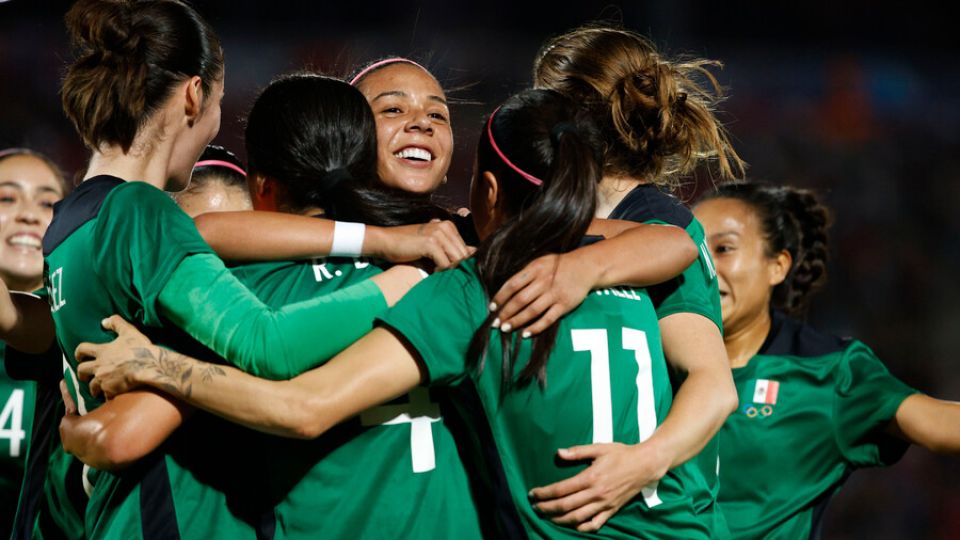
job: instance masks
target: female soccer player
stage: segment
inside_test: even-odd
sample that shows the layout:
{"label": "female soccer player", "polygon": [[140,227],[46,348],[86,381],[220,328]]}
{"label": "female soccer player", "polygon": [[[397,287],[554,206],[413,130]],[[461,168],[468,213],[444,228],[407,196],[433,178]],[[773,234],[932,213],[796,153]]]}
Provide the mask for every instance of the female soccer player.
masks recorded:
{"label": "female soccer player", "polygon": [[220,146],[209,144],[194,166],[189,186],[183,190],[173,194],[173,198],[181,209],[191,217],[208,212],[237,211],[252,210],[252,204],[250,194],[247,188],[247,174],[241,161],[231,152]]}
{"label": "female soccer player", "polygon": [[[48,158],[36,152],[23,148],[14,148],[0,151],[0,289],[29,292],[42,288],[43,261],[40,243],[53,215],[53,205],[62,198],[67,190],[65,181],[58,167]],[[5,344],[0,340],[0,537],[9,538],[14,521],[32,429],[36,400],[37,384],[30,379],[37,379],[34,373],[17,373],[27,366],[11,365],[9,370],[4,359]]]}
{"label": "female soccer player", "polygon": [[350,78],[350,84],[356,86],[365,96],[374,112],[377,124],[379,165],[378,169],[379,177],[385,185],[410,192],[428,194],[434,192],[446,179],[453,153],[453,138],[449,111],[444,91],[434,76],[424,66],[405,58],[395,57],[369,63]]}
{"label": "female soccer player", "polygon": [[[394,403],[363,412],[360,417],[318,440],[306,442],[239,432],[230,443],[250,453],[270,455],[257,469],[245,472],[245,498],[257,501],[252,505],[271,510],[276,538],[381,538],[386,535],[408,538],[481,538],[480,526],[463,467],[437,402],[424,389],[418,389]],[[376,131],[372,113],[361,93],[342,81],[310,74],[283,76],[270,84],[255,101],[246,124],[246,143],[250,166],[250,185],[257,209],[390,225],[421,222],[444,213],[426,200],[377,188]],[[255,263],[232,267],[233,273],[270,306],[277,307],[327,294],[381,273],[377,266],[359,259],[329,258],[308,261]],[[66,417],[62,425],[65,446],[87,462],[102,463],[104,450],[86,427],[94,414]],[[129,425],[130,437],[153,437],[153,425]]]}
{"label": "female soccer player", "polygon": [[[185,188],[197,158],[219,129],[223,73],[222,53],[217,36],[192,8],[176,0],[137,2],[82,0],[74,4],[65,17],[79,56],[67,71],[61,92],[66,113],[93,154],[83,184],[60,204],[44,240],[48,305],[0,295],[0,333],[26,352],[47,350],[54,336],[51,318],[56,321],[56,337],[63,350],[72,350],[79,341],[106,338],[95,322],[119,310],[162,340],[177,347],[190,347],[190,338],[252,371],[273,377],[287,377],[332,355],[368,330],[373,319],[420,277],[415,269],[393,269],[360,284],[305,303],[273,311],[258,300],[232,276],[197,233],[192,221],[160,190]],[[183,430],[159,452],[124,473],[95,472],[83,478],[91,495],[86,522],[89,536],[133,538],[156,535],[252,537],[252,527],[233,516],[224,499],[211,485],[234,478],[207,478],[214,473],[190,461],[193,445],[218,442],[216,430],[202,430],[203,423],[192,422],[194,430]],[[65,375],[81,414],[103,405],[105,415],[137,415],[163,426],[179,426],[184,414],[183,406],[155,393],[139,393],[105,405],[72,377],[72,365]],[[117,446],[114,461],[123,461],[122,453],[137,453],[137,446]],[[155,447],[156,442],[144,438],[137,443]]]}
{"label": "female soccer player", "polygon": [[[528,499],[528,489],[569,474],[551,456],[555,447],[601,440],[634,443],[644,439],[652,453],[670,455],[678,424],[665,417],[671,400],[670,382],[659,344],[656,315],[644,290],[604,289],[590,295],[576,311],[540,335],[523,341],[492,331],[488,296],[530,259],[547,252],[564,252],[577,247],[594,214],[594,195],[601,171],[583,120],[575,120],[576,105],[551,91],[528,91],[511,98],[489,117],[478,148],[478,171],[471,188],[472,214],[483,242],[475,258],[454,269],[431,276],[382,320],[382,325],[325,366],[285,382],[263,381],[229,368],[203,381],[204,363],[154,347],[117,317],[107,322],[121,335],[113,344],[80,346],[77,357],[97,359],[80,365],[85,376],[97,375],[91,384],[110,396],[141,384],[158,385],[192,403],[249,426],[287,436],[314,437],[360,411],[401,394],[421,383],[458,388],[453,400],[459,415],[470,421],[469,441],[463,446],[488,501],[495,503],[498,537],[579,537],[583,535],[537,515]],[[710,534],[696,515],[680,477],[668,471],[669,456],[652,465],[643,493],[611,518],[603,532],[612,537],[705,538]],[[699,404],[706,415],[725,404],[708,399]],[[158,361],[175,369],[164,374],[155,369]],[[130,343],[139,357],[130,362]]]}
{"label": "female soccer player", "polygon": [[735,538],[816,538],[826,505],[851,472],[862,467],[889,465],[898,460],[910,443],[919,444],[938,453],[960,454],[960,404],[924,396],[891,375],[869,347],[857,340],[838,338],[817,330],[793,317],[803,312],[812,294],[826,282],[828,211],[812,192],[795,188],[748,183],[723,186],[698,204],[694,211],[705,227],[719,277],[726,345],[740,398],[740,406],[721,429],[722,478],[719,501]]}
{"label": "female soccer player", "polygon": [[[708,67],[716,63],[705,60],[673,60],[661,54],[646,38],[626,30],[604,27],[582,27],[550,40],[543,46],[534,64],[534,87],[556,90],[576,101],[599,125],[602,138],[604,173],[598,192],[597,217],[674,225],[684,230],[699,249],[699,258],[678,277],[650,290],[656,304],[667,360],[676,365],[705,369],[709,375],[690,378],[679,390],[672,414],[681,414],[692,420],[684,460],[697,455],[695,499],[717,536],[724,537],[722,516],[715,511],[718,466],[716,440],[710,441],[727,415],[701,415],[693,390],[725,392],[733,400],[733,391],[723,347],[717,279],[704,241],[703,228],[684,205],[662,191],[677,185],[677,177],[710,159],[715,160],[722,178],[733,176],[743,168],[713,111],[720,91]],[[626,447],[598,446],[561,450],[561,459],[596,458],[596,468],[564,483],[533,490],[540,510],[555,515],[558,521],[595,529],[611,511],[634,495],[636,487],[625,480],[632,476],[619,468],[615,453],[632,451]],[[501,320],[509,328],[521,328],[546,311],[530,328],[538,329],[577,305],[590,288],[589,274],[573,253],[536,260],[495,296]],[[596,256],[615,265],[628,265],[623,254],[610,250]]]}

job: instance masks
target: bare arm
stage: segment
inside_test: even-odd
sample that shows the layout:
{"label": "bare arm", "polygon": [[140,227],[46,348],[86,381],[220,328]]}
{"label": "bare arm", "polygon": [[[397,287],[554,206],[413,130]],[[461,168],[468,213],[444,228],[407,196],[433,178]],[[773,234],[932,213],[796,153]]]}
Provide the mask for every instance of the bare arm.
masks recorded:
{"label": "bare arm", "polygon": [[675,396],[669,413],[652,437],[636,445],[590,445],[561,450],[559,454],[562,459],[576,461],[588,459],[593,461],[589,468],[569,479],[532,491],[532,497],[540,501],[536,506],[540,511],[553,515],[554,522],[577,527],[580,531],[596,531],[617,511],[645,487],[658,480],[668,471],[697,455],[716,433],[737,404],[737,396],[721,335],[716,325],[706,317],[690,313],[678,313],[661,319],[660,326],[665,354],[673,367],[688,374]]}
{"label": "bare arm", "polygon": [[914,394],[903,401],[897,410],[894,419],[888,424],[886,432],[912,443],[917,444],[939,454],[960,455],[960,403],[937,399],[921,394]]}
{"label": "bare arm", "polygon": [[55,330],[48,303],[32,294],[16,292],[10,292],[4,282],[0,279],[0,339],[6,342],[11,346],[21,351],[32,354],[42,353],[49,349],[55,338]]}
{"label": "bare arm", "polygon": [[[241,212],[218,212],[199,215],[195,219],[196,226],[206,242],[225,260],[287,260],[326,256],[330,254],[334,233],[334,221],[330,220],[278,212],[245,211]],[[451,221],[439,221],[428,223],[386,228],[367,225],[361,254],[397,263],[414,261],[424,258],[432,260],[438,269],[450,268],[473,253],[466,245]]]}
{"label": "bare arm", "polygon": [[547,255],[534,260],[504,284],[493,298],[494,309],[499,308],[498,318],[502,331],[506,332],[525,327],[524,335],[538,334],[578,306],[591,289],[620,285],[635,286],[647,286],[660,283],[678,275],[696,260],[698,253],[695,245],[684,230],[674,226],[642,224],[618,221],[595,220],[588,232],[617,235],[561,255]]}
{"label": "bare arm", "polygon": [[[270,381],[256,378],[232,367],[210,364],[154,346],[130,324],[115,316],[104,326],[119,333],[117,340],[104,344],[80,344],[76,355],[84,360],[77,369],[81,380],[89,380],[92,393],[102,391],[108,398],[140,386],[152,386],[188,403],[216,414],[230,421],[271,434],[299,438],[314,438],[338,423],[372,406],[402,395],[421,381],[421,372],[417,362],[400,340],[387,330],[376,329],[326,364],[288,381]],[[137,343],[131,347],[130,339]]]}
{"label": "bare arm", "polygon": [[147,455],[158,447],[182,424],[190,408],[164,395],[151,390],[141,390],[118,396],[83,416],[68,413],[61,419],[60,432],[63,448],[91,467],[102,470],[116,470],[124,468]]}

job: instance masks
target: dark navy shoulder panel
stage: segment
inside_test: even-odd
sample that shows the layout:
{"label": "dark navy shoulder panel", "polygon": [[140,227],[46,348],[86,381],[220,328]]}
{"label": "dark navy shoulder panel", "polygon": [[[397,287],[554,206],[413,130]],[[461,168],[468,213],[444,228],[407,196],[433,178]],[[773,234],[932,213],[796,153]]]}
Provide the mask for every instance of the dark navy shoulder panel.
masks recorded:
{"label": "dark navy shoulder panel", "polygon": [[658,187],[652,184],[643,184],[633,189],[617,206],[607,218],[612,219],[617,219],[638,222],[657,220],[683,228],[687,227],[693,219],[693,213],[677,198],[660,191]]}
{"label": "dark navy shoulder panel", "polygon": [[758,355],[790,356],[811,357],[822,356],[841,351],[847,348],[852,340],[824,333],[807,324],[791,318],[779,311],[773,310],[771,314],[772,322],[771,328],[766,340],[759,350]]}
{"label": "dark navy shoulder panel", "polygon": [[54,205],[54,216],[43,239],[43,255],[47,256],[59,246],[63,241],[84,224],[97,216],[105,198],[114,188],[125,183],[121,178],[105,175],[100,175],[84,181],[78,188],[65,198]]}

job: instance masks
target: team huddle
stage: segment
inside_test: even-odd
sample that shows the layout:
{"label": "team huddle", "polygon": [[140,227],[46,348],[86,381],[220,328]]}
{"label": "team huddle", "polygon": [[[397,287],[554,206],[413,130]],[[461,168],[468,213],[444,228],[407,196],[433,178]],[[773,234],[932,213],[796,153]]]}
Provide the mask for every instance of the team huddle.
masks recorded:
{"label": "team huddle", "polygon": [[[893,464],[912,442],[947,455],[960,453],[959,404],[927,397],[893,377],[865,343],[820,332],[801,321],[811,297],[825,282],[830,213],[810,190],[743,181],[744,165],[715,113],[721,99],[711,60],[665,57],[645,37],[621,28],[588,25],[547,41],[533,61],[534,85],[494,106],[480,129],[468,208],[450,209],[431,196],[446,180],[454,146],[446,94],[428,68],[402,56],[373,61],[344,80],[307,71],[279,76],[258,94],[245,121],[245,164],[227,149],[209,144],[219,132],[225,58],[215,31],[193,8],[177,0],[77,0],[65,18],[77,54],[61,84],[62,108],[91,154],[82,182],[72,188],[52,160],[32,149],[0,150],[0,534],[15,538],[404,538],[816,538],[828,500],[856,468]],[[677,179],[708,166],[719,180],[691,209],[673,195]]]}

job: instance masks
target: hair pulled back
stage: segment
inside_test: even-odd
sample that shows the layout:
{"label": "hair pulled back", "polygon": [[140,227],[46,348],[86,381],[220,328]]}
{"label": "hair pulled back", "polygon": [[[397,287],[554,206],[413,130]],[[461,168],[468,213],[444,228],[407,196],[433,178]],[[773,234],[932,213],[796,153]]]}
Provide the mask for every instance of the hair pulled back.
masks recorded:
{"label": "hair pulled back", "polygon": [[830,211],[819,199],[813,191],[789,186],[774,186],[751,182],[721,185],[716,192],[709,195],[703,199],[729,198],[740,201],[750,206],[758,216],[766,246],[766,253],[770,258],[785,250],[792,256],[792,265],[784,281],[775,287],[772,296],[773,306],[793,315],[803,315],[808,307],[810,296],[821,288],[827,281],[828,241],[828,229],[831,223]]}
{"label": "hair pulled back", "polygon": [[77,58],[69,67],[60,89],[64,111],[88,147],[96,149],[105,144],[117,144],[128,152],[139,129],[168,98],[176,84],[192,76],[200,76],[204,96],[210,96],[212,83],[223,77],[223,55],[219,40],[210,26],[188,5],[177,0],[78,0],[64,17]]}
{"label": "hair pulled back", "polygon": [[311,73],[298,73],[284,76],[274,81],[258,96],[248,116],[245,137],[250,174],[275,179],[286,191],[285,203],[294,211],[315,207],[322,208],[327,218],[388,226],[425,222],[435,218],[448,219],[450,214],[430,202],[428,198],[380,186],[377,175],[377,140],[375,120],[367,101],[359,90],[340,80]]}
{"label": "hair pulled back", "polygon": [[678,183],[677,176],[691,172],[700,162],[710,159],[716,160],[721,177],[732,178],[741,174],[745,165],[733,148],[723,127],[713,112],[722,95],[721,88],[709,68],[721,66],[720,62],[702,59],[671,60],[661,55],[647,38],[627,30],[605,27],[582,27],[548,41],[540,51],[534,64],[533,76],[535,87],[553,89],[582,104],[596,120],[604,141],[603,164],[605,174],[632,177],[676,188]]}
{"label": "hair pulled back", "polygon": [[[235,170],[222,165],[205,164],[203,165],[195,165],[192,174],[190,183],[187,188],[188,192],[202,188],[209,180],[214,179],[222,181],[226,186],[241,188],[247,192],[247,185],[246,176]],[[218,161],[228,163],[242,170],[246,169],[241,160],[232,152],[222,146],[209,144],[196,162],[199,164],[212,161]]]}
{"label": "hair pulled back", "polygon": [[[479,246],[476,256],[480,278],[487,295],[492,297],[504,282],[535,258],[545,254],[568,252],[579,245],[595,213],[596,189],[601,176],[599,156],[595,145],[597,134],[593,124],[577,112],[577,106],[559,93],[547,90],[527,90],[510,98],[496,110],[486,124],[480,138],[477,154],[477,173],[492,172],[498,181],[498,208],[507,220]],[[518,375],[516,383],[522,385],[537,380],[545,383],[546,363],[555,341],[558,328],[554,325],[532,339],[533,351],[529,362]],[[500,333],[504,389],[513,385],[514,364],[521,343],[514,335]],[[489,343],[492,314],[473,336],[469,357],[472,364],[482,370]]]}

